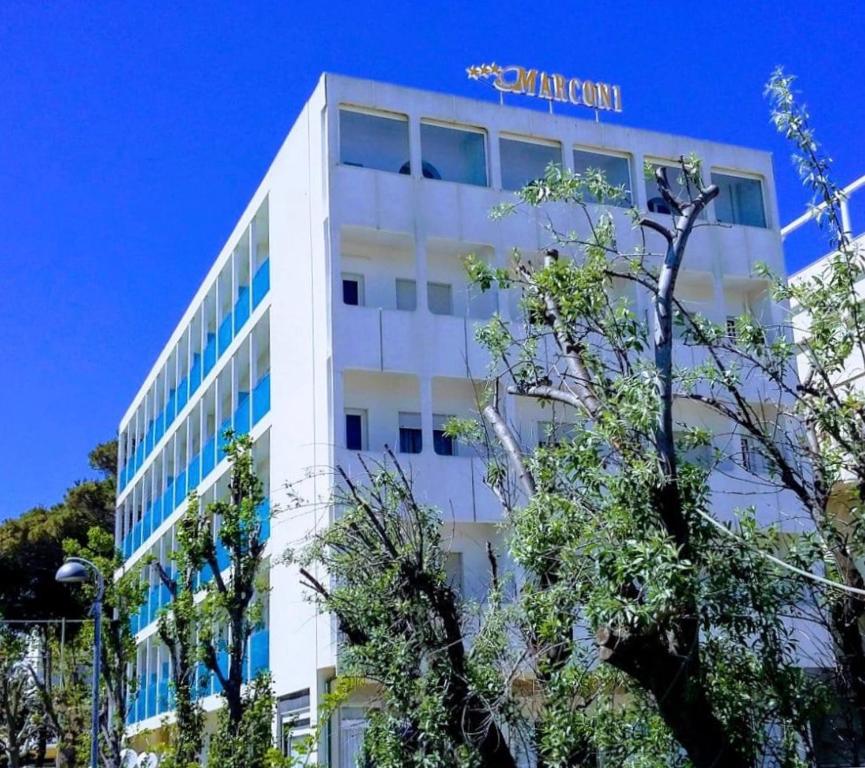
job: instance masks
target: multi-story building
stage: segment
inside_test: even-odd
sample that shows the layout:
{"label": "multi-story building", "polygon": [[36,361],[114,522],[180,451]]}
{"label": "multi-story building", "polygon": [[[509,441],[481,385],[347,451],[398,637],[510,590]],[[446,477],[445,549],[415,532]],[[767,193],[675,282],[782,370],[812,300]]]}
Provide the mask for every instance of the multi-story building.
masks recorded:
{"label": "multi-story building", "polygon": [[[279,702],[278,732],[286,750],[291,737],[281,724],[296,716],[298,725],[315,721],[318,702],[340,667],[334,623],[306,600],[295,569],[275,562],[280,553],[329,521],[326,505],[287,509],[286,483],[295,483],[308,500],[326,499],[332,480],[328,467],[358,471],[358,454],[381,457],[387,444],[410,466],[420,497],[441,507],[448,526],[449,566],[467,596],[486,590],[485,541],[501,545],[501,508],[485,484],[483,460],[442,432],[446,419],[475,413],[477,387],[487,368],[486,354],[474,339],[474,328],[497,311],[506,321],[517,317],[519,296],[508,289],[481,294],[468,285],[461,258],[470,252],[499,266],[508,264],[513,247],[535,251],[549,242],[542,215],[531,210],[494,222],[487,213],[555,161],[570,169],[603,168],[612,182],[625,185],[638,208],[663,213],[664,204],[643,174],[644,163],[673,165],[680,156],[696,152],[721,192],[706,217],[731,226],[701,228],[692,240],[680,282],[684,302],[722,324],[748,309],[770,320],[777,309],[762,298],[765,286],[752,272],[758,260],[784,272],[771,160],[765,152],[339,76],[323,75],[270,168],[121,421],[117,539],[130,565],[149,553],[168,564],[175,527],[193,487],[206,503],[226,492],[227,471],[219,434],[224,427],[250,433],[269,501],[261,511],[269,526],[270,591],[267,625],[252,638],[248,673],[268,667]],[[170,712],[168,658],[155,633],[155,616],[167,597],[154,577],[148,602],[137,619],[139,696],[127,717],[132,735],[153,731]],[[337,713],[320,747],[332,766],[350,766],[363,730],[364,691]],[[543,439],[550,412],[516,398],[505,405],[523,440],[530,444]],[[623,250],[639,243],[623,207],[611,206]],[[761,514],[770,521],[783,518],[783,499],[773,495],[762,502]],[[719,497],[741,469],[740,461],[713,479]],[[213,682],[203,693],[206,710],[219,706]],[[678,353],[688,362],[699,352],[680,343]],[[726,504],[731,509],[742,502],[731,494]],[[725,448],[737,456],[744,444]]]}

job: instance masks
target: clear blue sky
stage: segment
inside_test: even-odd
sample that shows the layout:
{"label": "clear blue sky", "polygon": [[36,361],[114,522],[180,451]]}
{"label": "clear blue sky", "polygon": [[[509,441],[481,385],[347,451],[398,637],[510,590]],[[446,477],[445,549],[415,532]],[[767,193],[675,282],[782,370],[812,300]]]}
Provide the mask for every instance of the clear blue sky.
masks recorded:
{"label": "clear blue sky", "polygon": [[68,3],[7,0],[0,4],[0,422],[0,518],[57,500],[68,483],[87,475],[86,451],[114,434],[122,414],[205,273],[322,71],[333,71],[484,98],[493,92],[465,79],[464,66],[480,62],[519,63],[622,84],[626,124],[773,150],[783,221],[796,217],[806,201],[788,161],[788,150],[770,128],[761,86],[776,63],[798,74],[820,138],[836,160],[836,176],[843,184],[865,172],[865,10],[860,0],[837,0],[823,9],[812,1],[687,3],[631,2],[416,2],[134,3]]}

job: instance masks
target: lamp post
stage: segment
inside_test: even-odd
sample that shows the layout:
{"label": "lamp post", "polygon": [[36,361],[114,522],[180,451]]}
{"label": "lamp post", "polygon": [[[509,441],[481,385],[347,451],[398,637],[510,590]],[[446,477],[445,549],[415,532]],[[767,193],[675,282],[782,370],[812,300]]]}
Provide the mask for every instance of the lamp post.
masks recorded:
{"label": "lamp post", "polygon": [[94,579],[96,586],[96,594],[91,611],[94,622],[94,649],[92,683],[91,751],[90,768],[97,768],[99,751],[98,747],[99,731],[99,697],[101,657],[101,632],[102,602],[104,595],[104,579],[98,568],[91,561],[78,557],[69,557],[58,570],[55,577],[58,582],[65,583],[82,583]]}

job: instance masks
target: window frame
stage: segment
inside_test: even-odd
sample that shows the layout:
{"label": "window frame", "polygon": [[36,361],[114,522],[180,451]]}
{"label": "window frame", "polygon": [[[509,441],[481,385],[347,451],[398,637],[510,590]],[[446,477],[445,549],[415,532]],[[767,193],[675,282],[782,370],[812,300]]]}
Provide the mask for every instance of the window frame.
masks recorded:
{"label": "window frame", "polygon": [[[395,307],[397,311],[417,311],[417,280],[413,278],[405,278],[397,277],[394,279],[395,301]],[[414,300],[413,305],[410,309],[400,306],[400,293],[399,286],[401,283],[408,284],[412,284],[414,289]]]}
{"label": "window frame", "polygon": [[[528,136],[506,132],[500,132],[498,136],[499,182],[499,188],[504,192],[516,192],[523,187],[515,188],[505,186],[503,178],[502,141],[508,141],[516,143],[533,144],[539,146],[551,147],[557,149],[559,157],[558,164],[563,170],[566,166],[564,156],[564,143],[558,140],[541,137]],[[540,176],[526,182],[527,184],[543,177]]]}
{"label": "window frame", "polygon": [[[427,308],[431,314],[442,316],[454,316],[454,307],[453,284],[434,281],[427,281]],[[429,290],[433,287],[446,287],[448,290],[449,308],[449,312],[440,312],[432,310],[432,303],[430,300],[431,295]]]}
{"label": "window frame", "polygon": [[579,152],[613,158],[625,161],[628,179],[627,184],[627,197],[620,202],[610,202],[605,200],[602,204],[620,208],[630,208],[635,205],[634,174],[633,164],[635,155],[627,152],[579,144],[572,144],[571,149],[571,158],[572,168],[576,173],[575,153]]}
{"label": "window frame", "polygon": [[[411,175],[413,170],[411,163],[411,135],[410,118],[408,114],[393,111],[370,108],[366,106],[349,103],[341,103],[336,106],[337,118],[337,164],[345,167],[358,168],[400,175]],[[392,170],[343,161],[343,137],[341,115],[343,111],[376,118],[391,120],[405,124],[406,130],[406,148],[407,154],[406,161],[409,165],[409,173],[405,174],[399,170]]]}
{"label": "window frame", "polygon": [[[341,281],[342,299],[343,306],[366,306],[365,301],[365,284],[364,275],[359,273],[341,272],[340,277]],[[357,283],[358,288],[357,292],[358,296],[358,300],[357,304],[351,304],[345,301],[345,282],[353,282]]]}
{"label": "window frame", "polygon": [[[420,117],[418,121],[418,134],[420,141],[421,168],[428,165],[439,174],[439,178],[427,176],[422,172],[418,174],[420,178],[453,183],[482,188],[491,188],[491,173],[490,150],[489,131],[483,127],[426,117]],[[484,184],[476,184],[472,182],[441,178],[441,171],[424,156],[423,139],[423,125],[468,133],[472,133],[481,135],[483,142],[484,161],[483,165],[484,173]]]}
{"label": "window frame", "polygon": [[[343,439],[346,450],[355,451],[364,451],[368,450],[368,413],[367,409],[344,407],[343,432]],[[360,439],[361,444],[359,448],[353,448],[349,446],[348,435],[348,416],[358,416],[360,419]]]}
{"label": "window frame", "polygon": [[710,183],[715,183],[714,178],[715,174],[729,178],[758,183],[760,193],[763,224],[752,224],[741,222],[723,222],[718,218],[717,211],[718,197],[712,201],[712,216],[714,222],[728,226],[743,226],[758,229],[771,229],[769,212],[767,204],[765,178],[760,174],[714,166],[709,169]]}

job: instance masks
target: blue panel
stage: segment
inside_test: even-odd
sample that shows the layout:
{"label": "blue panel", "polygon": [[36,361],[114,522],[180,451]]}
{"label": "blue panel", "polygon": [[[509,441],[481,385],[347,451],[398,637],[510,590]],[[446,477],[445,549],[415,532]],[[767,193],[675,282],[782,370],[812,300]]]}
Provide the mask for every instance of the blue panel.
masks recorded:
{"label": "blue panel", "polygon": [[253,391],[253,424],[257,424],[260,419],[270,411],[270,375],[268,371],[259,381]]}
{"label": "blue panel", "polygon": [[215,437],[212,436],[205,444],[202,450],[202,479],[206,478],[213,469],[215,465],[215,454],[216,442]]}
{"label": "blue panel", "polygon": [[195,489],[201,480],[200,471],[201,465],[200,454],[196,454],[189,463],[187,471],[188,492],[190,492]]}
{"label": "blue panel", "polygon": [[174,499],[175,507],[176,508],[182,503],[186,496],[186,492],[187,488],[186,483],[186,476],[185,472],[181,472],[176,478]]}
{"label": "blue panel", "polygon": [[238,297],[234,307],[234,323],[235,335],[248,319],[250,312],[250,298],[248,286],[240,286],[238,292]]}
{"label": "blue panel", "polygon": [[144,528],[142,536],[143,540],[148,539],[153,530],[152,506],[149,503],[143,515],[143,528]]}
{"label": "blue panel", "polygon": [[183,410],[188,398],[188,380],[185,378],[180,381],[177,390],[177,401],[176,410],[178,414]]}
{"label": "blue panel", "polygon": [[250,405],[249,392],[238,392],[238,405],[234,415],[234,431],[239,435],[248,433],[250,428]]}
{"label": "blue panel", "polygon": [[218,431],[218,436],[217,463],[223,459],[226,455],[224,450],[227,445],[227,440],[225,434],[226,431],[231,428],[231,419],[227,417],[220,425]]}
{"label": "blue panel", "polygon": [[165,416],[164,421],[166,431],[174,420],[176,413],[176,390],[171,388],[165,410]]}
{"label": "blue panel", "polygon": [[150,679],[147,689],[147,700],[146,717],[153,717],[157,714],[156,709],[157,686],[156,677],[156,673],[151,673]]}
{"label": "blue panel", "polygon": [[260,265],[253,278],[252,286],[253,298],[253,307],[257,307],[260,302],[269,290],[269,258]]}
{"label": "blue panel", "polygon": [[135,454],[135,466],[139,467],[142,465],[144,457],[144,441],[138,444]]}
{"label": "blue panel", "polygon": [[216,347],[216,336],[212,333],[207,333],[206,342],[204,352],[203,376],[207,376],[214,366],[217,358]]}
{"label": "blue panel", "polygon": [[159,442],[164,433],[165,425],[164,416],[164,412],[160,412],[157,416],[155,421],[154,434],[154,445]]}
{"label": "blue panel", "polygon": [[163,512],[162,498],[155,500],[153,507],[154,528],[158,527],[161,523],[165,516]]}
{"label": "blue panel", "polygon": [[170,483],[168,487],[165,491],[162,498],[162,505],[163,517],[165,518],[169,517],[174,508],[173,505],[173,487]]}
{"label": "blue panel", "polygon": [[148,422],[148,425],[145,437],[145,456],[149,455],[153,448],[154,444],[154,423],[152,419]]}
{"label": "blue panel", "polygon": [[228,551],[217,534],[216,543],[216,550],[217,564],[220,571],[223,571],[230,566],[230,556]]}
{"label": "blue panel", "polygon": [[250,634],[250,673],[253,678],[259,673],[269,668],[269,631],[266,627]]}
{"label": "blue panel", "polygon": [[201,355],[198,353],[194,353],[193,358],[193,363],[190,369],[189,380],[189,396],[191,397],[201,383],[202,377],[202,372]]}
{"label": "blue panel", "polygon": [[230,344],[233,338],[232,331],[232,317],[230,311],[225,317],[220,324],[218,332],[218,353],[220,357],[223,354]]}
{"label": "blue panel", "polygon": [[265,541],[269,539],[270,533],[270,501],[266,498],[257,507],[257,514],[260,524],[260,540]]}

